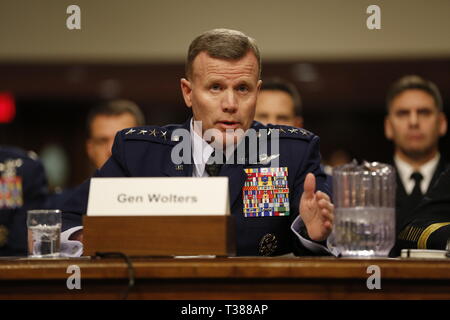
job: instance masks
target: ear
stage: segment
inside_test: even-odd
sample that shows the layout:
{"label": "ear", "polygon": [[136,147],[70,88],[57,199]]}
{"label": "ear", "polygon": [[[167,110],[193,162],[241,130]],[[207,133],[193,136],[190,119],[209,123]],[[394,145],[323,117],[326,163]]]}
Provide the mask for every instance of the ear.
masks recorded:
{"label": "ear", "polygon": [[385,136],[388,140],[392,140],[393,138],[393,132],[391,124],[388,116],[386,116],[384,122],[384,128]]}
{"label": "ear", "polygon": [[91,159],[93,159],[93,144],[91,139],[89,137],[86,141],[86,145],[85,143],[86,148],[86,152],[88,156],[88,158],[92,161]]}
{"label": "ear", "polygon": [[258,80],[257,85],[257,93],[259,94],[262,84],[262,80]]}
{"label": "ear", "polygon": [[187,107],[192,107],[192,85],[190,81],[184,78],[183,77],[180,81],[181,88],[184,100]]}
{"label": "ear", "polygon": [[303,126],[304,122],[303,117],[299,116],[295,116],[294,121],[294,126],[299,128],[303,128]]}
{"label": "ear", "polygon": [[446,134],[448,126],[448,124],[446,116],[443,112],[440,112],[439,119],[439,132],[440,136],[444,136]]}

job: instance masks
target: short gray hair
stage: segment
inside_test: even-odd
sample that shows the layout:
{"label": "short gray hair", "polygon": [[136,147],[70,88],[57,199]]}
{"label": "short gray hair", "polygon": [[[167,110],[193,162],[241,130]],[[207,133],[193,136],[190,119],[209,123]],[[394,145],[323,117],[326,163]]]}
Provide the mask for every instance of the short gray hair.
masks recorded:
{"label": "short gray hair", "polygon": [[257,59],[259,68],[258,79],[261,74],[261,61],[260,52],[255,40],[252,38],[239,31],[228,29],[214,29],[205,32],[194,39],[189,46],[185,69],[186,76],[189,80],[192,76],[192,68],[193,62],[197,55],[202,52],[206,52],[210,56],[214,58],[236,60],[246,55],[248,51],[253,52]]}
{"label": "short gray hair", "polygon": [[442,98],[438,88],[432,81],[423,78],[417,75],[406,75],[399,79],[391,85],[387,95],[386,100],[387,111],[389,112],[391,101],[397,96],[403,92],[407,90],[411,90],[415,89],[424,91],[433,97],[438,111],[443,111],[443,107]]}

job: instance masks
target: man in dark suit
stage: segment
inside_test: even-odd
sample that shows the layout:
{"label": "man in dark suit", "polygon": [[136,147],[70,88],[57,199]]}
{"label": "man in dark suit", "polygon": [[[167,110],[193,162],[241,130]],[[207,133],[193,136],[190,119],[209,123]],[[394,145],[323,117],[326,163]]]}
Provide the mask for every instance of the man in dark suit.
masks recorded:
{"label": "man in dark suit", "polygon": [[[111,150],[114,139],[117,132],[125,128],[136,126],[143,126],[145,123],[145,118],[143,113],[137,104],[130,100],[122,99],[114,99],[102,103],[91,109],[87,117],[86,124],[86,131],[87,135],[86,144],[86,152],[90,162],[97,170],[101,167],[111,155]],[[64,202],[70,197],[73,191],[71,188],[51,195],[49,195],[47,208],[60,209]]]}
{"label": "man in dark suit", "polygon": [[27,210],[34,209],[44,209],[46,198],[48,194],[47,181],[44,169],[41,163],[37,159],[34,153],[28,153],[18,148],[6,147],[0,147],[0,256],[20,256],[27,255],[28,251],[27,244],[27,227],[26,222]]}
{"label": "man in dark suit", "polygon": [[438,89],[434,83],[415,75],[401,77],[390,88],[387,95],[387,115],[385,119],[385,136],[394,143],[394,162],[397,172],[396,215],[396,224],[397,234],[410,218],[411,213],[434,184],[447,165],[439,152],[438,142],[440,137],[445,135],[447,130],[447,120],[443,110],[442,99]]}
{"label": "man in dark suit", "polygon": [[263,81],[258,97],[254,121],[255,120],[265,124],[273,124],[293,126],[299,128],[303,127],[303,122],[301,100],[300,95],[295,85],[280,78],[271,78]]}
{"label": "man in dark suit", "polygon": [[[186,66],[186,78],[181,79],[181,88],[186,105],[192,109],[193,117],[183,124],[161,127],[150,126],[125,129],[117,134],[112,150],[112,156],[94,175],[98,177],[142,177],[179,176],[192,177],[225,176],[229,178],[231,213],[236,217],[236,246],[238,255],[277,255],[289,253],[310,254],[326,251],[322,245],[332,230],[334,208],[329,198],[325,175],[320,166],[319,138],[306,130],[287,126],[265,126],[253,120],[258,92],[261,85],[260,75],[261,65],[259,50],[253,39],[238,31],[223,29],[214,29],[199,36],[190,44]],[[256,162],[250,160],[254,154],[247,152],[243,159],[236,158],[236,149],[246,138],[241,135],[253,131],[257,136],[266,134],[269,139],[278,139],[279,151],[271,150],[269,142],[267,153],[260,153]],[[74,197],[67,202],[64,211],[65,221],[64,230],[73,227],[77,216],[86,212],[89,184],[85,183],[79,187]],[[181,165],[174,162],[172,150],[182,141],[193,147],[193,153]],[[252,191],[265,193],[268,199],[275,194],[284,194],[269,206],[265,206]],[[256,182],[260,180],[273,187],[271,196]],[[214,140],[205,138],[209,132],[215,132]],[[224,153],[227,163],[216,161]],[[231,159],[236,160],[232,165],[227,162]]]}
{"label": "man in dark suit", "polygon": [[423,200],[417,208],[412,213],[408,221],[399,235],[397,244],[399,248],[418,249],[425,249],[450,250],[450,168],[448,168],[439,178],[436,184],[425,196]]}
{"label": "man in dark suit", "polygon": [[116,99],[108,101],[97,106],[90,111],[87,117],[86,125],[88,136],[86,143],[86,152],[90,161],[97,169],[101,167],[111,155],[111,150],[115,135],[119,131],[125,128],[137,126],[143,126],[145,123],[145,117],[137,104],[130,100],[120,99]]}

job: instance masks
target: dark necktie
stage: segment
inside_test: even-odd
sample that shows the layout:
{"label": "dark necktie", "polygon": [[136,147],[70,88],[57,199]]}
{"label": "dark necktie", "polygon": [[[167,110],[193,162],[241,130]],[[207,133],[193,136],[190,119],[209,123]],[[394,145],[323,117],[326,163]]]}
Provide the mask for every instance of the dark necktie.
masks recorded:
{"label": "dark necktie", "polygon": [[213,158],[215,154],[215,151],[214,151],[208,160],[205,166],[205,170],[208,174],[208,175],[213,177],[218,175],[222,166],[224,162],[224,160],[222,159],[220,159],[221,163],[210,163],[217,160],[211,158]]}
{"label": "dark necktie", "polygon": [[423,197],[423,195],[420,186],[421,182],[423,178],[422,174],[419,172],[415,172],[411,175],[410,179],[414,179],[415,183],[413,190],[409,197],[410,206],[411,208],[415,208],[420,202]]}

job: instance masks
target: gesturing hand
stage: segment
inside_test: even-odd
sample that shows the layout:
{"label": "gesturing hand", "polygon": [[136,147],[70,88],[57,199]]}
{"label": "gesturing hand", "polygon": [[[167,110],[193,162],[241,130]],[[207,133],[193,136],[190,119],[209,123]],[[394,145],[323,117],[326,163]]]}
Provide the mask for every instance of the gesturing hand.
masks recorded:
{"label": "gesturing hand", "polygon": [[331,234],[334,217],[334,207],[328,195],[320,191],[314,192],[316,185],[315,177],[312,173],[308,173],[305,179],[304,186],[304,191],[300,199],[299,212],[302,219],[305,224],[309,237],[315,241],[323,241]]}

